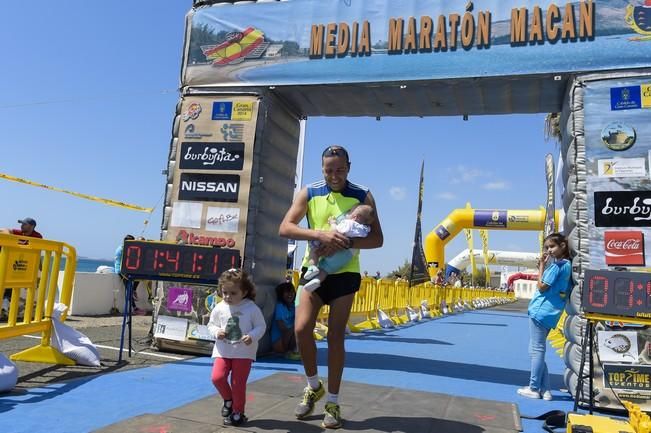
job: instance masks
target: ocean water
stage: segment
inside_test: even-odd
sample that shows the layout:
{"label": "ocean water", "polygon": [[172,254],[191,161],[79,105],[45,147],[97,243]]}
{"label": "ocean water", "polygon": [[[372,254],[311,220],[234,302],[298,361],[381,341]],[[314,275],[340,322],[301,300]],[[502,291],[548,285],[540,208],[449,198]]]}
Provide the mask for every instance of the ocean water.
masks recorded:
{"label": "ocean water", "polygon": [[[95,272],[99,266],[109,266],[112,268],[114,265],[113,261],[107,260],[103,260],[84,258],[77,258],[77,267],[76,272]],[[65,261],[62,261],[61,266],[61,270],[63,270],[65,266]]]}
{"label": "ocean water", "polygon": [[[396,55],[374,54],[364,58],[351,57],[300,61],[259,67],[243,71],[238,77],[243,81],[258,82],[263,81],[281,85],[297,82],[314,83],[384,81],[475,77],[577,71],[577,64],[583,70],[620,69],[623,62],[630,66],[648,66],[648,60],[651,56],[651,42],[632,41],[628,38],[638,35],[632,34],[599,37],[593,41],[561,42],[532,46],[512,47],[508,45],[494,45],[487,49],[473,48],[467,51],[461,48],[454,51]],[[622,59],[622,53],[626,54],[626,59]]]}

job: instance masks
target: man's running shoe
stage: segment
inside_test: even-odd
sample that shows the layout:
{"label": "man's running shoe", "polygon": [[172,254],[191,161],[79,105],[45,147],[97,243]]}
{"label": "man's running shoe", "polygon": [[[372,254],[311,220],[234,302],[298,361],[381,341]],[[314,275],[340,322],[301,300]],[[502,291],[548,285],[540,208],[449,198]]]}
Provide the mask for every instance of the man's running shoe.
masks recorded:
{"label": "man's running shoe", "polygon": [[327,402],[325,406],[324,419],[322,423],[322,427],[329,429],[337,429],[341,427],[342,423],[340,411],[340,407],[337,403]]}
{"label": "man's running shoe", "polygon": [[315,403],[325,395],[325,390],[323,382],[319,380],[319,388],[314,390],[308,386],[304,389],[304,393],[302,401],[297,405],[295,411],[295,415],[297,419],[302,419],[306,417],[311,414],[314,409]]}

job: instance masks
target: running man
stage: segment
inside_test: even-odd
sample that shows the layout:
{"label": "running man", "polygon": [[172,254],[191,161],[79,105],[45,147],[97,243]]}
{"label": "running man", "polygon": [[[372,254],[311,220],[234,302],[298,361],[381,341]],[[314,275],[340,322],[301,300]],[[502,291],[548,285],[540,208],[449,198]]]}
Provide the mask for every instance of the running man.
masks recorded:
{"label": "running man", "polygon": [[[290,239],[320,242],[319,255],[329,256],[344,248],[365,249],[380,248],[383,243],[383,236],[375,202],[368,188],[348,181],[348,176],[351,165],[348,153],[342,146],[330,146],[322,153],[322,169],[324,180],[310,184],[299,192],[280,225],[279,235]],[[338,397],[345,359],[344,336],[354,297],[361,284],[359,257],[358,251],[348,264],[335,273],[329,275],[314,292],[299,290],[300,301],[296,313],[295,329],[298,347],[304,366],[307,382],[302,401],[296,406],[295,415],[298,419],[303,419],[312,413],[316,402],[325,395],[324,383],[317,377],[316,346],[313,333],[317,316],[322,306],[326,304],[330,306],[328,321],[328,395],[326,400],[323,427],[336,429],[342,426]],[[366,238],[349,238],[331,229],[328,220],[346,212],[359,203],[373,206],[376,217]],[[298,224],[306,216],[309,228],[301,228]],[[303,274],[306,269],[306,261],[310,254],[309,245],[303,264]]]}

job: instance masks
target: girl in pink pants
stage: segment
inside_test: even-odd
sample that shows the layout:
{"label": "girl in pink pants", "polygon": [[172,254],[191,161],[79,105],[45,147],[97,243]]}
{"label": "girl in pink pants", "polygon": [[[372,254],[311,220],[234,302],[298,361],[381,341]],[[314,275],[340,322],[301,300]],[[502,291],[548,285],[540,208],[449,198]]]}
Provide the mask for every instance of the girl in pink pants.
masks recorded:
{"label": "girl in pink pants", "polygon": [[[223,300],[212,310],[208,327],[216,339],[212,355],[215,359],[212,370],[211,379],[224,401],[221,413],[224,418],[224,425],[240,426],[248,420],[244,414],[246,398],[246,384],[250,371],[252,363],[256,358],[259,339],[265,334],[266,325],[261,311],[254,301],[255,297],[255,288],[248,275],[240,270],[232,269],[223,273],[218,280]],[[230,384],[228,380],[230,374]]]}

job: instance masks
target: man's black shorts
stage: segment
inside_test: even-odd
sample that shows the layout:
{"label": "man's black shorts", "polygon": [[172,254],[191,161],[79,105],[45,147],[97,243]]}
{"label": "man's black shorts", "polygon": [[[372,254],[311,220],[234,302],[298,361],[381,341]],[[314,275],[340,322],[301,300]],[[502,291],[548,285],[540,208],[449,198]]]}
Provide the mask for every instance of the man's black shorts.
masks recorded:
{"label": "man's black shorts", "polygon": [[[318,289],[314,292],[320,297],[324,304],[330,305],[332,301],[343,296],[355,293],[360,289],[361,283],[361,277],[360,273],[348,272],[333,274],[327,276]],[[307,268],[302,268],[301,273],[301,279],[307,269]]]}

